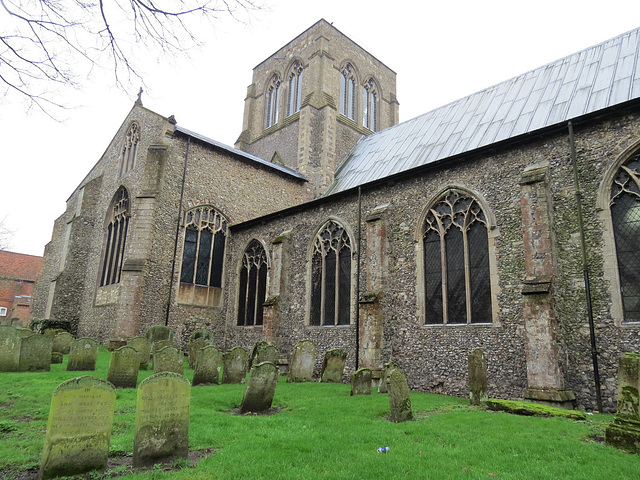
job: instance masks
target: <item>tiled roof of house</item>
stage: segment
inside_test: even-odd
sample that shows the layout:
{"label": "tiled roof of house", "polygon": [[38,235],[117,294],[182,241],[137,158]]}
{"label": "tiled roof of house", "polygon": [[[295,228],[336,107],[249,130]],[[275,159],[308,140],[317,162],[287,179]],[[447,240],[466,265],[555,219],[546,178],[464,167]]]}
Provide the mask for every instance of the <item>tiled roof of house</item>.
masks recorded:
{"label": "tiled roof of house", "polygon": [[7,279],[27,281],[35,281],[38,277],[40,273],[42,265],[42,257],[11,252],[4,250],[0,250],[0,278]]}
{"label": "tiled roof of house", "polygon": [[377,133],[361,138],[337,170],[335,179],[326,194],[336,193],[459,154],[465,153],[571,120],[640,97],[640,29],[636,29],[605,42],[538,68]]}

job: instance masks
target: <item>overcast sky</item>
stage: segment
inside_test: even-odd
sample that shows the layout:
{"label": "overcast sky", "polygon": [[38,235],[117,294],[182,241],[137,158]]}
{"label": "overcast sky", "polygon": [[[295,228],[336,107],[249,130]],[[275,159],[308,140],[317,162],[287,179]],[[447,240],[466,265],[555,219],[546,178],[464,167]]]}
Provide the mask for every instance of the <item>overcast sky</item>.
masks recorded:
{"label": "overcast sky", "polygon": [[[153,53],[144,54],[150,61],[145,66],[147,87],[142,97],[144,106],[164,116],[175,115],[179,125],[232,146],[240,133],[246,88],[252,81],[252,68],[323,17],[397,73],[397,96],[400,103],[400,121],[404,121],[460,98],[640,26],[640,1],[540,0],[534,2],[459,0],[449,2],[432,0],[394,1],[327,0],[310,2],[299,0],[264,0],[270,8],[253,14],[250,21],[221,20],[201,36],[208,42],[203,49],[173,63],[157,62]],[[109,84],[111,77],[97,75],[86,81],[82,90],[59,100],[75,108],[66,112],[64,122],[57,122],[37,112],[25,112],[22,104],[0,104],[0,218],[14,233],[9,251],[42,256],[46,244],[50,241],[54,220],[64,212],[66,200],[101,156],[137,98],[138,86],[125,93]]]}

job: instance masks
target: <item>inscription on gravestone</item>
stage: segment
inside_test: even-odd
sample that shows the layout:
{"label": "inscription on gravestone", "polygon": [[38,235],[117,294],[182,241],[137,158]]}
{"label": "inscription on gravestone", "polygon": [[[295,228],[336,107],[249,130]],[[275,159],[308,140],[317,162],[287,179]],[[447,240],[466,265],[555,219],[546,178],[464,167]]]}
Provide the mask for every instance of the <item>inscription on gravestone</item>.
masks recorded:
{"label": "inscription on gravestone", "polygon": [[90,338],[80,338],[73,341],[71,345],[67,367],[67,371],[90,371],[95,370],[95,366],[97,358],[99,343]]}
{"label": "inscription on gravestone", "polygon": [[106,381],[95,377],[85,376],[66,381],[58,386],[52,397],[42,456],[40,474],[43,479],[80,474],[93,470],[100,470],[106,467],[116,399],[115,389]]}
{"label": "inscription on gravestone", "polygon": [[310,340],[302,340],[295,346],[290,364],[287,382],[309,382],[313,381],[313,371],[315,364],[317,353],[317,349],[314,343]]}
{"label": "inscription on gravestone", "polygon": [[135,388],[136,386],[140,363],[140,355],[138,351],[131,346],[122,346],[111,353],[110,363],[107,378],[116,388]]}
{"label": "inscription on gravestone", "polygon": [[158,463],[188,456],[190,389],[189,381],[181,375],[169,372],[155,374],[141,382],[138,388],[136,414],[133,465],[137,467],[152,465]]}

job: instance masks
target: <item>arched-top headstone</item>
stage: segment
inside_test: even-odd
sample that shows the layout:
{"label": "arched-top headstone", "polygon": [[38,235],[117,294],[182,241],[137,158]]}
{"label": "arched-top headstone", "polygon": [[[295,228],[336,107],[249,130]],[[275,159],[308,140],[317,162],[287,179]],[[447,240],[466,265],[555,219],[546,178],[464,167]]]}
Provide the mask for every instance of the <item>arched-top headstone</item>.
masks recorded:
{"label": "arched-top headstone", "polygon": [[129,339],[127,343],[138,351],[140,355],[140,370],[147,370],[150,361],[151,349],[151,344],[149,340],[145,337],[138,336]]}
{"label": "arched-top headstone", "polygon": [[366,368],[361,368],[355,372],[352,376],[351,381],[351,390],[350,395],[371,395],[372,379],[372,373],[370,369]]}
{"label": "arched-top headstone", "polygon": [[223,354],[211,344],[200,349],[196,356],[196,360],[192,384],[194,386],[199,385],[220,384],[220,373],[222,369],[223,361]]}
{"label": "arched-top headstone", "polygon": [[16,372],[19,368],[20,351],[21,337],[20,332],[15,327],[7,325],[0,325],[0,372]]}
{"label": "arched-top headstone", "polygon": [[248,361],[248,352],[244,349],[240,347],[235,347],[225,352],[223,360],[224,364],[223,369],[223,384],[235,384],[244,383],[247,371]]}
{"label": "arched-top headstone", "polygon": [[292,356],[288,374],[287,382],[308,382],[313,381],[313,372],[316,360],[317,352],[317,348],[311,340],[301,340],[295,347]]}
{"label": "arched-top headstone", "polygon": [[213,337],[213,333],[205,329],[197,329],[190,334],[189,339],[189,343],[195,340],[202,339],[206,340],[210,343],[212,343],[214,339]]}
{"label": "arched-top headstone", "polygon": [[67,371],[90,371],[95,370],[99,344],[94,340],[90,338],[80,338],[73,341],[71,345],[67,367]]}
{"label": "arched-top headstone", "polygon": [[107,378],[116,388],[135,388],[136,386],[140,363],[140,354],[134,347],[126,345],[114,350],[111,354],[110,363]]}
{"label": "arched-top headstone", "polygon": [[146,332],[146,337],[152,344],[152,345],[159,341],[164,340],[173,340],[174,331],[170,327],[162,325],[155,325],[148,328]]}
{"label": "arched-top headstone", "polygon": [[324,356],[321,377],[321,382],[327,382],[342,383],[342,379],[347,355],[343,350],[336,348],[326,351]]}
{"label": "arched-top headstone", "polygon": [[249,378],[243,397],[240,413],[254,412],[257,413],[266,411],[271,407],[278,380],[278,368],[273,362],[264,362],[253,365],[250,371]]}
{"label": "arched-top headstone", "polygon": [[62,330],[54,335],[53,340],[53,352],[56,352],[64,354],[69,354],[70,352],[71,344],[74,338],[72,334],[63,330]]}
{"label": "arched-top headstone", "polygon": [[155,352],[154,357],[153,369],[155,374],[163,372],[171,372],[183,375],[184,371],[184,354],[174,346],[167,346]]}
{"label": "arched-top headstone", "polygon": [[203,348],[210,344],[210,341],[204,338],[199,338],[189,342],[188,351],[188,358],[189,368],[194,369],[197,357],[198,352]]}
{"label": "arched-top headstone", "polygon": [[49,335],[35,334],[21,338],[20,349],[19,371],[25,372],[29,371],[40,372],[46,372],[50,371],[52,353],[53,337]]}
{"label": "arched-top headstone", "polygon": [[392,369],[388,374],[386,379],[388,386],[390,409],[390,420],[394,422],[399,423],[413,419],[412,407],[410,397],[410,392],[405,375],[398,369]]}
{"label": "arched-top headstone", "polygon": [[279,350],[276,346],[263,341],[259,341],[254,344],[251,351],[250,360],[250,366],[260,363],[265,362],[270,362],[276,364],[279,354]]}
{"label": "arched-top headstone", "polygon": [[106,468],[116,399],[115,389],[109,382],[92,376],[83,376],[66,381],[58,386],[52,397],[43,450],[40,473],[42,479],[74,475]]}

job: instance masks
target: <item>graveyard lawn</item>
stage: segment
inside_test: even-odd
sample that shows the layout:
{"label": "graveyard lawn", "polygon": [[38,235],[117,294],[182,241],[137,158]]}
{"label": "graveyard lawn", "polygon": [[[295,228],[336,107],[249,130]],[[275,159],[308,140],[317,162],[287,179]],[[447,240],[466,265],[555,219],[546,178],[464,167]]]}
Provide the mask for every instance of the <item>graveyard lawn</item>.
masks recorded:
{"label": "graveyard lawn", "polygon": [[[109,464],[105,473],[93,472],[76,478],[100,479],[116,477],[142,479],[274,479],[355,478],[520,479],[595,478],[636,479],[640,465],[640,457],[623,453],[602,443],[605,428],[614,415],[588,415],[585,421],[574,421],[562,418],[525,417],[471,407],[467,399],[419,393],[410,394],[414,420],[400,423],[389,422],[389,394],[379,394],[374,388],[371,395],[350,396],[349,384],[323,383],[289,383],[281,376],[276,390],[270,415],[231,415],[240,407],[245,389],[243,383],[191,387],[189,459],[134,470],[130,463],[133,450],[136,401],[136,389],[117,389],[113,431],[111,439]],[[51,365],[51,372],[0,373],[0,480],[18,480],[37,478],[52,393],[60,383],[84,374],[107,379],[110,354],[101,346],[94,372],[66,372],[67,354],[62,363]],[[190,381],[193,375],[185,357],[185,374]],[[138,384],[153,372],[140,370]],[[389,446],[389,453],[376,453],[380,446]]]}

